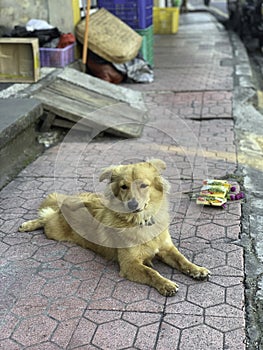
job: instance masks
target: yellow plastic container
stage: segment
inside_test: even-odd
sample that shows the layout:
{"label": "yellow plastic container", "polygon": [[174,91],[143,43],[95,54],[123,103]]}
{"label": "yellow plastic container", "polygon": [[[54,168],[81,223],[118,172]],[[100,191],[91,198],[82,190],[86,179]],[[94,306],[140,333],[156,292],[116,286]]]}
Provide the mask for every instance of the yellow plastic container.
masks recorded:
{"label": "yellow plastic container", "polygon": [[153,18],[154,34],[173,34],[177,33],[179,25],[179,7],[162,8],[154,7],[153,8]]}

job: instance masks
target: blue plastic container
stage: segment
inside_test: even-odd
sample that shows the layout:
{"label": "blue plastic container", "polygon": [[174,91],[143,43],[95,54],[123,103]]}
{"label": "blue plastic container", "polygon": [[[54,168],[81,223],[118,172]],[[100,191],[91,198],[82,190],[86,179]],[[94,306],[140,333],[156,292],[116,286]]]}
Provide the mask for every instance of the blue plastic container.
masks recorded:
{"label": "blue plastic container", "polygon": [[135,29],[145,29],[153,24],[153,0],[98,0],[98,7],[102,9],[102,7],[106,9],[132,28]]}

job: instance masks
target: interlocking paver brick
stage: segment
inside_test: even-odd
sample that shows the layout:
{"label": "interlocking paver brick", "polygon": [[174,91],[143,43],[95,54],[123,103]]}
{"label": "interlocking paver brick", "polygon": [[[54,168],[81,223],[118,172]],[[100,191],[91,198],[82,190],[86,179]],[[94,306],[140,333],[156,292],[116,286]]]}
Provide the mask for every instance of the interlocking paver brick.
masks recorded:
{"label": "interlocking paver brick", "polygon": [[86,306],[86,302],[76,297],[71,297],[63,298],[63,297],[50,303],[48,313],[51,317],[59,321],[62,321],[67,320],[73,318],[81,317],[85,310]]}
{"label": "interlocking paver brick", "polygon": [[227,237],[234,240],[238,239],[240,232],[240,225],[234,225],[236,226],[227,227]]}
{"label": "interlocking paver brick", "polygon": [[[213,275],[213,282],[218,285],[222,286],[228,289],[227,287],[235,286],[240,285],[238,286],[242,287],[242,281],[240,277],[238,276],[223,276],[219,274],[217,276]],[[239,300],[241,304],[242,303],[243,305],[244,300],[245,299],[241,297]],[[240,293],[236,296],[239,298],[240,297]]]}
{"label": "interlocking paver brick", "polygon": [[[91,321],[92,321],[97,324],[101,324],[120,319],[122,315],[122,312],[120,311],[106,311],[106,312],[103,310],[87,310],[84,316]],[[131,313],[130,313],[124,315],[127,315],[129,321],[129,316]]]}
{"label": "interlocking paver brick", "polygon": [[224,343],[223,334],[213,328],[206,325],[200,325],[188,328],[182,331],[182,333],[179,350],[185,349],[198,350],[219,350],[224,348]]}
{"label": "interlocking paver brick", "polygon": [[155,344],[158,336],[159,325],[159,321],[155,323],[150,325],[143,326],[145,325],[141,325],[136,336],[135,347],[135,349],[150,349],[148,350],[155,348]]}
{"label": "interlocking paver brick", "polygon": [[77,290],[81,282],[69,276],[64,276],[61,278],[57,277],[57,278],[49,280],[46,283],[43,287],[41,293],[45,296],[52,299],[56,299],[65,297],[69,297],[73,295]]}
{"label": "interlocking paver brick", "polygon": [[197,229],[196,233],[197,237],[200,237],[205,239],[212,240],[220,238],[224,238],[226,235],[225,228],[221,226],[212,223],[210,224],[202,225],[197,227]]}
{"label": "interlocking paver brick", "polygon": [[[127,304],[126,310],[128,311],[147,312],[162,312],[163,308],[163,305],[161,301],[160,303],[160,298],[156,291],[155,290],[152,292],[153,296],[152,300],[150,299],[146,299],[142,301],[139,301],[131,303],[128,306]],[[156,295],[156,299],[155,297]]]}
{"label": "interlocking paver brick", "polygon": [[54,244],[52,244],[44,246],[43,246],[40,248],[36,248],[36,250],[37,250],[33,256],[35,260],[39,261],[40,262],[48,262],[56,260],[63,257],[67,249],[66,247],[58,243]]}
{"label": "interlocking paver brick", "polygon": [[236,277],[236,285],[233,285],[227,288],[226,293],[226,302],[230,305],[232,305],[240,309],[243,309],[244,305],[244,296],[242,282],[239,278],[239,281]]}
{"label": "interlocking paver brick", "polygon": [[0,341],[0,349],[5,350],[3,349],[13,350],[17,350],[22,349],[22,346],[17,344],[17,343],[9,339],[5,339],[7,340]]}
{"label": "interlocking paver brick", "polygon": [[228,253],[227,258],[228,265],[237,269],[240,269],[242,272],[244,268],[244,266],[242,257],[243,255],[243,251],[241,247],[240,246],[237,250]]}
{"label": "interlocking paver brick", "polygon": [[13,333],[12,338],[24,346],[28,346],[33,345],[47,341],[57,325],[57,322],[46,316],[42,315],[32,317],[28,318],[21,321]]}
{"label": "interlocking paver brick", "polygon": [[160,329],[158,341],[156,348],[158,350],[166,349],[168,350],[179,349],[180,335],[181,331],[174,326],[170,324],[163,321],[161,324]]}
{"label": "interlocking paver brick", "polygon": [[[87,271],[90,277],[91,278],[87,280],[87,278],[85,275],[83,278],[80,276],[81,280],[85,278],[86,280],[83,280],[80,285],[76,293],[74,294],[78,297],[88,301],[88,300],[92,300],[93,297],[98,284],[99,284],[100,276],[97,274],[90,272]],[[73,274],[72,274],[73,276],[75,275]]]}
{"label": "interlocking paver brick", "polygon": [[[110,322],[99,325],[95,333],[92,343],[97,346],[101,348],[116,349],[121,349],[131,347],[133,344],[135,336],[137,332],[137,327],[123,320],[110,321]],[[122,337],[119,336],[119,332],[126,335]]]}
{"label": "interlocking paver brick", "polygon": [[110,297],[105,297],[105,298],[97,300],[98,299],[94,298],[89,302],[89,307],[90,309],[99,310],[109,311],[110,310],[116,311],[117,310],[122,310],[122,311],[126,310],[126,305],[123,303],[122,302]]}
{"label": "interlocking paver brick", "polygon": [[62,348],[53,343],[47,342],[43,342],[43,343],[28,347],[27,348],[31,350],[58,350]]}
{"label": "interlocking paver brick", "polygon": [[233,317],[229,316],[227,317],[216,315],[218,316],[209,316],[205,317],[205,323],[209,326],[225,333],[226,332],[240,328],[244,327],[244,323],[242,318]]}
{"label": "interlocking paver brick", "polygon": [[194,326],[203,324],[204,320],[204,316],[203,315],[189,314],[181,313],[183,314],[172,314],[174,315],[169,314],[164,317],[165,322],[172,325],[173,326],[177,327],[179,329],[185,329]]}
{"label": "interlocking paver brick", "polygon": [[243,272],[242,270],[230,267],[227,265],[218,267],[212,269],[214,275],[231,276],[237,277],[238,276],[242,277],[243,276]]}
{"label": "interlocking paver brick", "polygon": [[26,287],[21,288],[20,291],[19,295],[22,297],[25,297],[30,298],[36,295],[40,295],[40,293],[42,289],[46,282],[46,280],[37,275],[33,270],[31,273],[31,276],[27,282]]}
{"label": "interlocking paver brick", "polygon": [[35,295],[30,297],[20,298],[16,303],[15,301],[14,305],[11,310],[13,314],[17,315],[22,317],[33,316],[41,314],[45,311],[47,307],[49,302],[48,302],[47,298]]}
{"label": "interlocking paver brick", "polygon": [[18,323],[18,318],[15,316],[9,313],[4,310],[5,305],[2,305],[1,308],[3,308],[3,312],[1,312],[4,318],[1,322],[0,325],[0,330],[1,330],[0,334],[0,338],[1,340],[8,339],[11,335],[16,327]]}
{"label": "interlocking paver brick", "polygon": [[230,317],[242,318],[243,312],[241,309],[228,305],[224,303],[219,305],[213,306],[208,307],[205,311],[206,315],[213,316]]}
{"label": "interlocking paver brick", "polygon": [[[208,13],[181,14],[179,32],[175,35],[155,36],[155,81],[151,84],[123,84],[129,88],[143,91],[149,114],[149,119],[140,138],[128,140],[105,136],[92,140],[80,141],[69,131],[64,141],[51,148],[26,168],[0,192],[1,227],[0,232],[0,311],[3,320],[0,324],[0,349],[55,350],[62,349],[87,350],[97,349],[190,350],[245,350],[244,303],[244,284],[243,248],[235,244],[239,240],[241,205],[235,202],[225,209],[199,206],[184,192],[200,185],[204,178],[223,176],[234,173],[237,168],[237,162],[232,114],[233,92],[233,67],[224,65],[224,60],[232,60],[232,50],[228,36]],[[35,217],[37,208],[47,193],[54,191],[69,193],[84,191],[103,191],[104,185],[98,181],[101,168],[114,164],[134,162],[156,157],[166,160],[167,168],[164,174],[171,184],[170,202],[171,224],[170,228],[172,239],[187,258],[210,269],[212,274],[208,281],[197,281],[157,261],[153,263],[157,271],[179,284],[178,294],[171,298],[164,298],[155,289],[128,281],[120,276],[117,263],[107,261],[93,253],[71,243],[55,242],[46,238],[41,230],[28,233],[18,233],[17,228],[25,220]]]}
{"label": "interlocking paver brick", "polygon": [[176,300],[172,300],[168,299],[166,304],[167,304],[166,310],[167,312],[167,317],[168,315],[171,320],[172,315],[170,314],[175,314],[174,317],[181,314],[184,315],[190,315],[203,316],[204,312],[203,308],[190,302],[185,300],[181,301]]}
{"label": "interlocking paver brick", "polygon": [[[149,290],[147,286],[141,285],[137,289],[134,285],[134,288],[131,288],[128,281],[125,280],[118,282],[112,295],[112,296],[118,300],[122,300],[124,302],[128,304],[131,304],[139,302],[143,300],[147,299],[148,294]],[[127,294],[125,293],[128,288],[130,292]]]}
{"label": "interlocking paver brick", "polygon": [[68,261],[75,264],[83,263],[85,262],[94,260],[96,254],[90,251],[86,252],[88,251],[84,249],[81,249],[78,247],[73,246],[68,250],[64,256],[64,260]]}
{"label": "interlocking paver brick", "polygon": [[68,319],[59,323],[59,324],[51,338],[53,342],[59,346],[60,348],[65,349],[69,348],[69,344],[79,322],[79,318],[74,318],[72,319]]}
{"label": "interlocking paver brick", "polygon": [[246,346],[243,333],[244,325],[243,327],[236,330],[230,331],[225,333],[225,346],[232,350],[235,350],[244,349]]}
{"label": "interlocking paver brick", "polygon": [[3,242],[0,242],[0,254],[2,255],[9,247],[9,245]]}
{"label": "interlocking paver brick", "polygon": [[[210,306],[224,303],[225,299],[225,288],[219,286],[212,283],[208,284],[198,284],[190,285],[188,288],[188,293],[187,300],[188,300],[197,305],[206,308]],[[211,280],[212,282],[212,277]]]}
{"label": "interlocking paver brick", "polygon": [[84,345],[89,345],[93,341],[91,341],[97,328],[96,324],[84,318],[81,318],[76,327],[70,340],[68,347],[73,349],[76,347],[80,347]]}
{"label": "interlocking paver brick", "polygon": [[37,250],[37,247],[36,247],[29,243],[20,243],[22,244],[17,244],[12,246],[4,253],[4,257],[6,257],[8,261],[23,260],[32,257]]}
{"label": "interlocking paver brick", "polygon": [[95,278],[96,276],[100,278],[105,269],[107,265],[102,263],[98,261],[92,260],[94,261],[83,262],[85,263],[80,263],[76,265],[75,264],[72,270],[72,275],[77,278],[83,280],[87,280]]}
{"label": "interlocking paver brick", "polygon": [[227,254],[223,252],[213,249],[209,248],[211,249],[207,249],[200,253],[195,254],[194,262],[199,265],[202,265],[209,266],[211,270],[212,269],[219,266],[225,266],[225,265],[227,262]]}
{"label": "interlocking paver brick", "polygon": [[42,264],[40,269],[39,270],[38,274],[46,279],[56,278],[56,277],[68,275],[70,273],[72,266],[72,264],[70,264],[62,260],[55,260],[57,261],[53,261],[45,263]]}

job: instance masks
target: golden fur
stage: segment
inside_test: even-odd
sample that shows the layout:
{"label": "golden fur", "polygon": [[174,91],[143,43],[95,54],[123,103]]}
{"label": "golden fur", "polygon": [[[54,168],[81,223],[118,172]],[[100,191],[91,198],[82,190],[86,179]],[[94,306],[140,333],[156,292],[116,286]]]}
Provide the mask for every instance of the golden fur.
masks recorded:
{"label": "golden fur", "polygon": [[121,276],[133,281],[149,285],[157,289],[164,296],[174,296],[178,288],[176,283],[162,276],[152,268],[152,260],[155,256],[172,267],[194,278],[204,279],[210,274],[206,268],[197,266],[186,259],[173,244],[169,232],[169,219],[167,194],[169,190],[169,184],[161,175],[162,170],[165,169],[165,163],[157,159],[151,161],[128,165],[121,165],[105,169],[100,176],[100,181],[107,180],[109,181],[105,194],[83,193],[74,196],[52,193],[45,198],[39,209],[39,218],[25,222],[20,226],[19,231],[31,231],[43,227],[47,237],[54,240],[75,242],[84,248],[88,248],[110,260],[115,260],[119,263]]}

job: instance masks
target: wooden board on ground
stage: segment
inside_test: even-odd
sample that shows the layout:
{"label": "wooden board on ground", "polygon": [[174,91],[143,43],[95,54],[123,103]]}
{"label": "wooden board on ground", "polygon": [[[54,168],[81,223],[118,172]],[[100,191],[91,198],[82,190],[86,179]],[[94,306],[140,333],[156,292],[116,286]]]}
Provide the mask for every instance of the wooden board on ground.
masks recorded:
{"label": "wooden board on ground", "polygon": [[40,100],[43,104],[44,109],[52,115],[56,115],[52,125],[60,125],[68,128],[76,123],[79,130],[83,125],[83,130],[91,129],[94,133],[99,133],[103,131],[119,136],[126,137],[139,137],[147,120],[147,113],[141,93],[108,83],[80,72],[74,69],[68,68],[61,72],[50,84],[34,92],[34,97]]}

